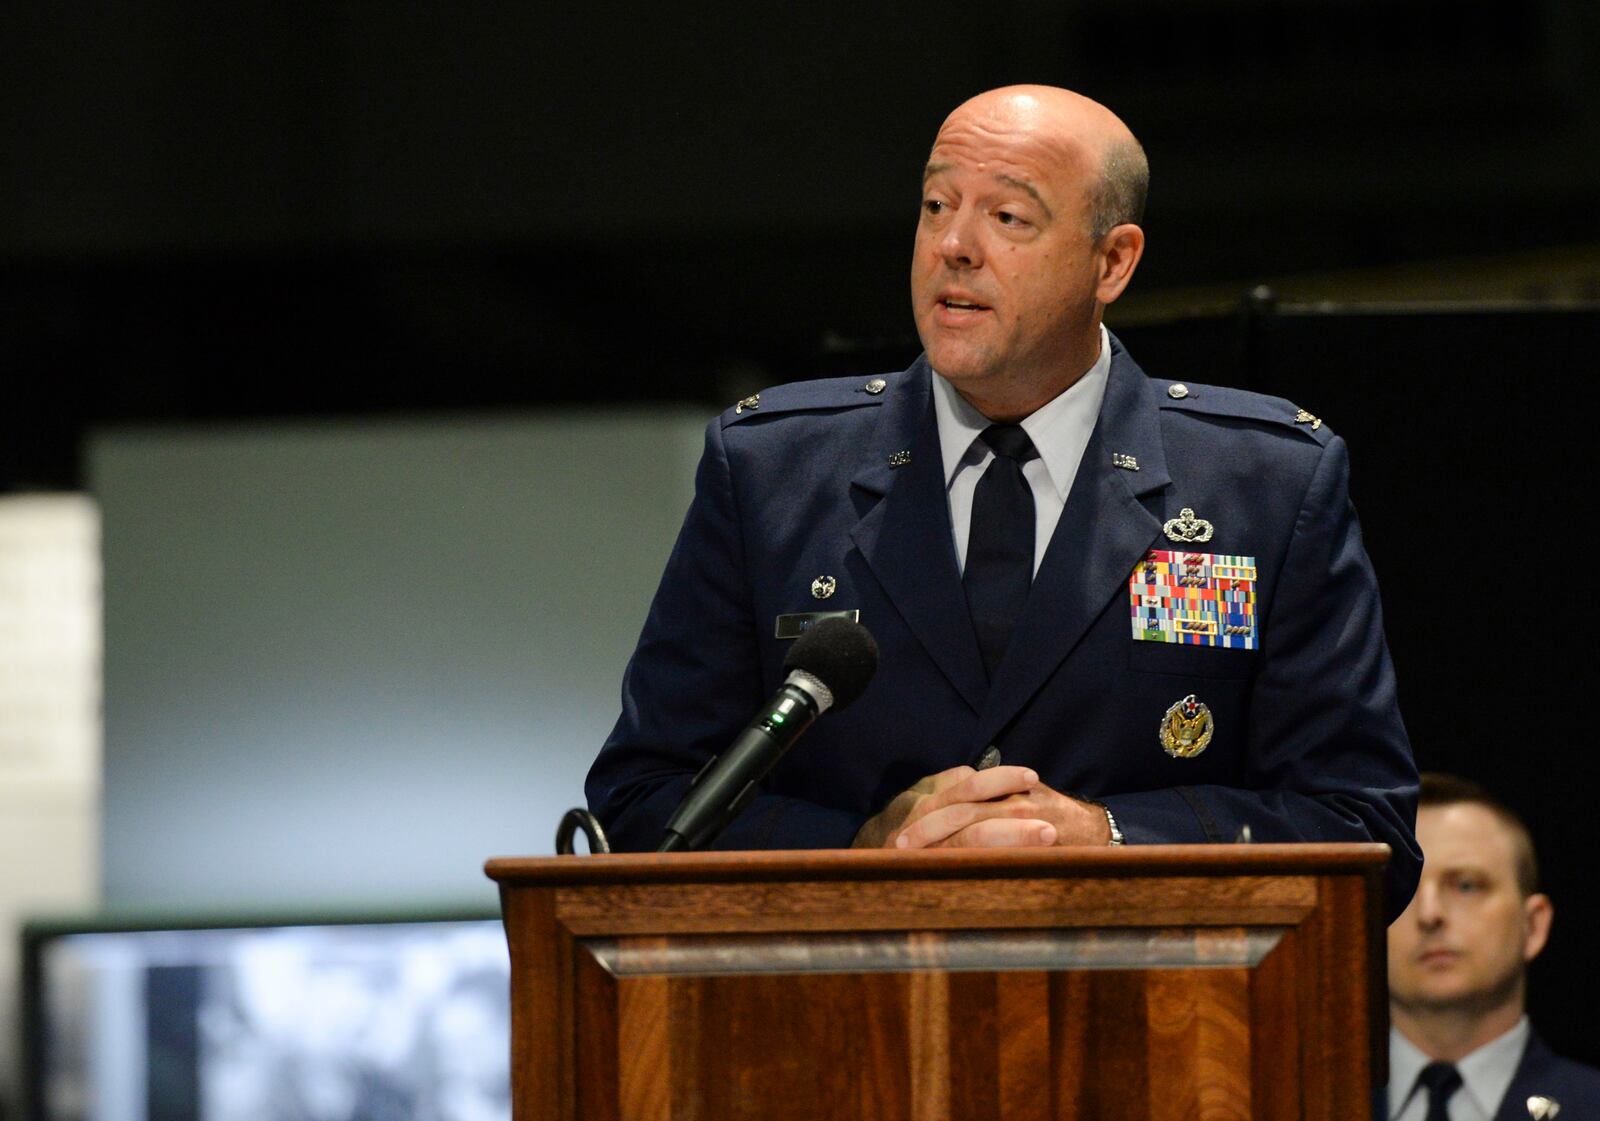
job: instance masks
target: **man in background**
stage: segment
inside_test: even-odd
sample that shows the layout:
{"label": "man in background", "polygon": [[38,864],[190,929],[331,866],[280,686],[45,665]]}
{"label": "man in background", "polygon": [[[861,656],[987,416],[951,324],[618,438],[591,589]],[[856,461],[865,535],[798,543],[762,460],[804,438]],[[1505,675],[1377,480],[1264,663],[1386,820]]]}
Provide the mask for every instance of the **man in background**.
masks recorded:
{"label": "man in background", "polygon": [[1409,906],[1388,931],[1388,957],[1391,1022],[1389,1087],[1379,1092],[1374,1115],[1382,1121],[1496,1121],[1600,1118],[1600,1070],[1563,1059],[1550,1052],[1533,1032],[1525,1011],[1525,969],[1546,945],[1554,913],[1550,899],[1537,891],[1537,865],[1530,833],[1519,817],[1479,785],[1447,774],[1423,774],[1416,833],[1425,857],[1421,882]]}

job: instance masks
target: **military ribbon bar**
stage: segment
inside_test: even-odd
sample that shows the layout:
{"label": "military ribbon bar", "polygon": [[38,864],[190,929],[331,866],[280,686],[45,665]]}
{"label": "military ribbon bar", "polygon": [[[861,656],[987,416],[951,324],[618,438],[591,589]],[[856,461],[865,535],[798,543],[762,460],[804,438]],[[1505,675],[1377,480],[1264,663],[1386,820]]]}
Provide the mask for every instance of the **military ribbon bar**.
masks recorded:
{"label": "military ribbon bar", "polygon": [[1134,569],[1129,583],[1132,636],[1136,640],[1249,650],[1256,649],[1259,641],[1255,605],[1257,571],[1255,557],[1191,552],[1183,550],[1152,550]]}

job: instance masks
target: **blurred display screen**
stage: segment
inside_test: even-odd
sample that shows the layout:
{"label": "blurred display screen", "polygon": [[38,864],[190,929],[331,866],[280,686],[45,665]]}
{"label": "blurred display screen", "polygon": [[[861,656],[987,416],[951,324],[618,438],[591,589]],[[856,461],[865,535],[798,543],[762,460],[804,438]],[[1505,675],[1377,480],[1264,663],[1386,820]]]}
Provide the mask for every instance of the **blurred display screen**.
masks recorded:
{"label": "blurred display screen", "polygon": [[508,953],[499,921],[477,920],[65,933],[38,940],[31,1017],[35,1043],[34,1115],[52,1121],[506,1121],[510,1119]]}

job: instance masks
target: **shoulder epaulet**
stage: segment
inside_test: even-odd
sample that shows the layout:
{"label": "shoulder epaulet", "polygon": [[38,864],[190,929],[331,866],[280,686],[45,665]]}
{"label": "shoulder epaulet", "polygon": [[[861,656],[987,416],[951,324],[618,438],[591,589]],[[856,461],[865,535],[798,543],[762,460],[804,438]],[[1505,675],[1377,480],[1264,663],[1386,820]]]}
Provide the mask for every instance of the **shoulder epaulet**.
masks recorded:
{"label": "shoulder epaulet", "polygon": [[873,377],[847,377],[793,382],[772,387],[742,399],[725,411],[721,418],[724,427],[754,418],[778,414],[825,410],[834,410],[879,404],[894,381],[903,375],[887,374]]}
{"label": "shoulder epaulet", "polygon": [[1325,446],[1334,434],[1321,418],[1283,398],[1226,387],[1175,382],[1165,385],[1161,403],[1162,408],[1190,413],[1255,421],[1282,427],[1299,433]]}

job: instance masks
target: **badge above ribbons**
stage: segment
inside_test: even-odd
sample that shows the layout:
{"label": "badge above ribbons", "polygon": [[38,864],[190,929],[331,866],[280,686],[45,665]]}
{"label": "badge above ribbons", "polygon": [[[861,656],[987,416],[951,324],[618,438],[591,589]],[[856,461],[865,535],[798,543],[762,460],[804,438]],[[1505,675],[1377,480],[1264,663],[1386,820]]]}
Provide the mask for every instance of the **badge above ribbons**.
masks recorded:
{"label": "badge above ribbons", "polygon": [[1255,606],[1257,571],[1255,557],[1190,552],[1179,550],[1152,550],[1134,569],[1129,582],[1132,635],[1135,640],[1253,650],[1259,642]]}

